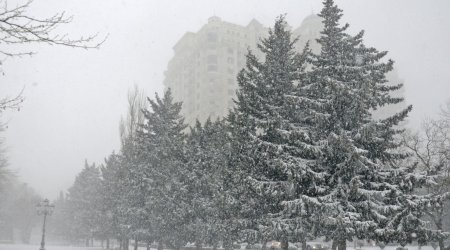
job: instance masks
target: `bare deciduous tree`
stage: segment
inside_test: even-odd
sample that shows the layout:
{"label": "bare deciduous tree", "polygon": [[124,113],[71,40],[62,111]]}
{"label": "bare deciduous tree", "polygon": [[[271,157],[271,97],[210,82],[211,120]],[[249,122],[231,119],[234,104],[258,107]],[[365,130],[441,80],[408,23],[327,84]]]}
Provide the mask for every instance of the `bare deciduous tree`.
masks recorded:
{"label": "bare deciduous tree", "polygon": [[147,107],[147,102],[146,97],[144,91],[139,89],[138,85],[134,85],[134,87],[128,91],[128,109],[127,113],[126,118],[122,118],[120,122],[120,136],[122,143],[122,147],[126,147],[126,144],[131,143],[134,141],[139,124],[143,124],[145,118],[142,110]]}
{"label": "bare deciduous tree", "polygon": [[7,169],[8,163],[7,157],[5,153],[4,140],[1,133],[4,131],[4,124],[0,123],[0,192],[2,189],[2,187],[5,181],[11,174],[11,172]]}
{"label": "bare deciduous tree", "polygon": [[[21,45],[43,43],[43,44],[64,46],[69,47],[87,49],[99,48],[105,41],[107,36],[102,39],[98,39],[98,34],[90,35],[83,37],[71,38],[67,33],[60,33],[56,31],[60,26],[71,23],[73,19],[73,16],[68,16],[63,12],[56,13],[52,16],[43,18],[35,17],[29,13],[29,9],[34,0],[30,0],[13,6],[8,5],[8,0],[0,0],[0,63],[9,57],[20,57],[26,55],[33,55],[36,51],[24,49]],[[22,93],[20,93],[14,97],[0,97],[0,114],[7,109],[18,109],[23,100]]]}
{"label": "bare deciduous tree", "polygon": [[[66,16],[65,12],[57,13],[50,17],[42,18],[34,18],[31,14],[27,13],[30,6],[34,0],[29,0],[26,2],[10,8],[7,0],[0,0],[0,44],[4,46],[0,49],[0,54],[9,57],[13,56],[32,55],[36,52],[32,51],[23,51],[17,52],[11,51],[9,45],[25,44],[30,43],[45,43],[51,45],[60,45],[64,46],[88,49],[93,48],[98,48],[105,41],[106,37],[98,42],[97,34],[84,37],[74,38],[70,38],[68,34],[64,34],[53,32],[60,26],[72,22],[72,16]],[[6,44],[8,48],[3,48]]]}
{"label": "bare deciduous tree", "polygon": [[8,96],[0,98],[0,116],[3,110],[4,111],[8,109],[13,109],[18,110],[20,109],[20,105],[24,100],[23,95],[22,97],[23,90],[22,88],[22,91],[20,93],[13,97],[10,97]]}
{"label": "bare deciduous tree", "polygon": [[405,135],[404,140],[405,145],[412,153],[419,167],[431,177],[431,181],[425,186],[431,200],[430,205],[426,213],[436,229],[442,232],[442,236],[438,241],[440,249],[450,249],[450,247],[445,248],[445,232],[450,229],[450,147],[450,100],[442,110],[438,119],[424,121],[421,132]]}
{"label": "bare deciduous tree", "polygon": [[[38,18],[29,13],[29,9],[34,0],[29,0],[12,6],[8,4],[8,0],[0,0],[0,68],[3,61],[9,57],[18,57],[35,54],[35,51],[27,49],[21,45],[41,43],[51,45],[55,45],[75,48],[90,49],[98,48],[106,41],[107,35],[102,39],[98,39],[98,34],[90,35],[85,37],[71,38],[68,34],[56,32],[56,29],[61,26],[72,22],[72,17],[67,15],[63,12],[57,13],[50,17]],[[0,96],[0,116],[6,110],[19,110],[21,104],[24,100],[22,93],[24,89],[14,96]],[[2,138],[0,138],[0,181],[8,177],[7,160]],[[3,129],[2,123],[0,124],[0,133]]]}

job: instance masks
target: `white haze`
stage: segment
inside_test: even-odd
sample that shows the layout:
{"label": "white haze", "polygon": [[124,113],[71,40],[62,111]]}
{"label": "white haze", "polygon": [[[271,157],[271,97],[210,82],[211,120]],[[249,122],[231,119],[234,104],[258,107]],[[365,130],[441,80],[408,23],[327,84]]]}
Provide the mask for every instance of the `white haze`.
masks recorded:
{"label": "white haze", "polygon": [[[128,89],[136,83],[151,96],[163,90],[162,82],[167,63],[173,55],[172,47],[186,31],[198,31],[211,15],[216,15],[229,22],[245,25],[254,17],[266,26],[271,26],[278,15],[287,13],[287,22],[294,27],[298,27],[303,19],[313,11],[317,13],[321,7],[321,1],[291,0],[264,1],[258,0],[235,1],[137,0],[35,0],[30,11],[35,17],[44,17],[62,11],[74,16],[74,21],[59,31],[75,36],[99,32],[100,38],[109,33],[109,38],[100,50],[89,51],[59,47],[35,46],[30,48],[40,52],[32,58],[26,57],[6,60],[1,68],[5,75],[0,77],[0,95],[13,95],[25,87],[24,93],[25,101],[20,112],[10,112],[2,118],[9,124],[5,135],[9,151],[10,166],[20,178],[46,197],[55,198],[59,191],[67,189],[84,165],[84,160],[99,163],[114,150],[119,150],[118,122],[126,109],[126,94]],[[390,50],[388,57],[395,60],[400,77],[405,82],[407,102],[415,106],[409,122],[412,127],[418,127],[422,118],[435,115],[450,95],[450,1],[372,0],[335,1],[344,12],[344,21],[350,22],[353,34],[361,29],[366,29],[365,42],[381,50]]]}

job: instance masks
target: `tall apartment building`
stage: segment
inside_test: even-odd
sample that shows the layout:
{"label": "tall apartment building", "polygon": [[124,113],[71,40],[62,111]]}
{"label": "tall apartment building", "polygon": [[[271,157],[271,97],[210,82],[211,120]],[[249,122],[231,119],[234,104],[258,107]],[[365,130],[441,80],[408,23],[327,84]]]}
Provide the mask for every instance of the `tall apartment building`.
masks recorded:
{"label": "tall apartment building", "polygon": [[254,19],[246,27],[222,21],[219,17],[213,16],[208,21],[197,33],[187,32],[173,47],[175,54],[171,61],[169,62],[164,81],[165,88],[171,88],[175,101],[183,101],[182,113],[188,124],[193,124],[196,118],[203,122],[209,117],[213,119],[225,116],[233,104],[232,99],[235,95],[237,86],[236,79],[237,73],[244,67],[247,48],[254,50],[259,39],[267,34],[267,29]]}
{"label": "tall apartment building", "polygon": [[[213,16],[208,21],[197,33],[187,32],[173,47],[175,54],[169,63],[165,75],[164,85],[166,89],[171,88],[175,101],[183,101],[182,114],[186,119],[187,124],[193,125],[196,119],[203,122],[209,117],[214,120],[219,117],[224,117],[232,107],[237,87],[236,75],[245,66],[247,49],[251,49],[256,56],[262,56],[256,48],[260,38],[268,36],[268,29],[254,19],[247,26],[242,26],[223,21],[219,17]],[[296,47],[298,51],[302,51],[307,41],[310,41],[310,46],[313,52],[319,52],[320,48],[314,39],[319,37],[323,26],[320,18],[316,15],[310,15],[304,19],[301,25],[293,31],[293,35],[299,39]]]}

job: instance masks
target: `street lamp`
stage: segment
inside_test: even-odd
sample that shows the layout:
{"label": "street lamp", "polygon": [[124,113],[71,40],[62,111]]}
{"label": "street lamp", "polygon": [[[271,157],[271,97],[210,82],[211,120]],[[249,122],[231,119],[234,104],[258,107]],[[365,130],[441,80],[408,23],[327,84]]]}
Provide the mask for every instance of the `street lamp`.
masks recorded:
{"label": "street lamp", "polygon": [[49,217],[52,213],[54,208],[54,205],[50,203],[48,199],[44,199],[46,200],[41,201],[36,207],[38,215],[43,215],[44,218],[43,219],[42,236],[41,245],[39,249],[40,250],[45,250],[45,230],[46,220],[47,214]]}

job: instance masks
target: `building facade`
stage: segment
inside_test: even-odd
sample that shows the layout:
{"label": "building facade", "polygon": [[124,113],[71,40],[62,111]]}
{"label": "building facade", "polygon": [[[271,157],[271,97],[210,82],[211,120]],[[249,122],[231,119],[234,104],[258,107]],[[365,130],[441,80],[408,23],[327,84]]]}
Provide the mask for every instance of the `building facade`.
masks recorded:
{"label": "building facade", "polygon": [[[185,117],[187,124],[193,125],[197,119],[202,123],[209,117],[214,120],[220,117],[225,117],[234,104],[233,99],[238,88],[236,77],[240,70],[245,67],[247,50],[249,49],[259,57],[263,57],[257,48],[258,41],[268,35],[268,29],[254,19],[246,27],[223,21],[219,17],[213,16],[208,21],[197,33],[187,32],[173,47],[175,55],[169,62],[165,75],[164,86],[171,89],[175,100],[183,102],[181,114]],[[313,52],[318,53],[320,48],[316,41],[319,36],[323,26],[321,18],[316,15],[310,15],[304,19],[300,26],[292,31],[294,37],[298,38],[296,49],[301,52],[308,41]],[[392,78],[396,78],[395,71]]]}
{"label": "building facade", "polygon": [[209,117],[213,119],[224,117],[233,105],[233,100],[237,88],[236,77],[238,73],[245,65],[247,48],[254,50],[259,39],[267,34],[267,29],[254,19],[246,27],[222,21],[219,17],[210,17],[207,23],[196,33],[188,32],[173,47],[175,54],[169,63],[165,76],[164,84],[166,89],[171,88],[175,101],[183,101],[182,115],[186,118],[186,122],[192,125],[197,119],[203,122]]}

